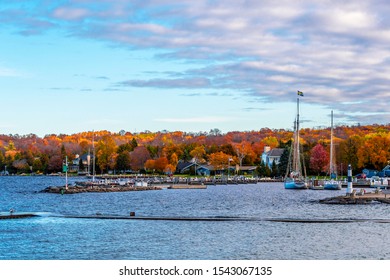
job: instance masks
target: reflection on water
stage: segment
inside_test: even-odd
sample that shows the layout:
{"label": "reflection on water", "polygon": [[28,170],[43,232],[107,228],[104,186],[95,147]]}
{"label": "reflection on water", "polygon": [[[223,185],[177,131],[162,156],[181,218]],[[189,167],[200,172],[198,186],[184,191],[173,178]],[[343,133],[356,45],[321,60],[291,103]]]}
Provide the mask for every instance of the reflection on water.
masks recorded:
{"label": "reflection on water", "polygon": [[278,218],[311,219],[390,219],[389,205],[383,204],[361,205],[325,205],[312,202],[319,199],[344,193],[345,190],[338,191],[286,190],[281,183],[266,183],[254,185],[211,186],[204,190],[168,190],[140,192],[112,193],[85,193],[73,195],[63,195],[42,193],[38,192],[50,185],[63,185],[63,178],[51,177],[0,177],[1,194],[0,211],[5,213],[12,207],[18,212],[34,212],[40,215],[35,218],[8,220],[0,220],[0,259],[390,259],[390,248],[385,241],[390,224],[369,222],[341,223],[290,223],[263,221],[168,221],[73,219],[60,217],[63,215],[129,215],[129,211],[135,211],[138,216],[160,216],[213,217],[218,216],[255,217],[261,219]]}

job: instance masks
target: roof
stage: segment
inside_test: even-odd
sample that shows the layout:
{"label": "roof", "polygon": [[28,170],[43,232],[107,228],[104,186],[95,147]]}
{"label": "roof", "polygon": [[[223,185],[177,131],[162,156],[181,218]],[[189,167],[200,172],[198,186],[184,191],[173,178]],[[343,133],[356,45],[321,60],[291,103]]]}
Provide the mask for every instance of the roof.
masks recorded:
{"label": "roof", "polygon": [[268,157],[279,157],[283,154],[284,150],[283,148],[276,148],[271,150],[267,153]]}
{"label": "roof", "polygon": [[[176,168],[177,170],[181,170],[180,171],[190,167],[191,166],[195,165],[195,164],[194,162],[183,161],[179,161]],[[197,166],[199,166],[199,164],[196,164]]]}
{"label": "roof", "polygon": [[242,171],[249,171],[256,170],[257,166],[241,166],[240,169]]}

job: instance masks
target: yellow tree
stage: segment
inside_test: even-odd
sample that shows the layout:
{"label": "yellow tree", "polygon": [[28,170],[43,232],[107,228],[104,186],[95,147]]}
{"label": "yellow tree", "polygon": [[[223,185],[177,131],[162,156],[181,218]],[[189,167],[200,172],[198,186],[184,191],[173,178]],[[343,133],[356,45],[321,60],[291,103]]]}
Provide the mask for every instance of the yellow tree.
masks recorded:
{"label": "yellow tree", "polygon": [[190,153],[190,155],[193,159],[195,163],[195,175],[197,174],[197,170],[196,172],[197,167],[197,163],[200,163],[205,161],[204,158],[206,154],[206,152],[204,146],[196,146]]}
{"label": "yellow tree", "polygon": [[146,161],[144,165],[145,170],[152,171],[154,172],[155,168],[156,170],[155,164],[155,160],[151,159],[150,159]]}
{"label": "yellow tree", "polygon": [[174,168],[173,173],[176,169],[176,165],[177,166],[179,160],[177,155],[175,154],[177,153],[173,153],[171,156],[169,162],[169,166],[170,164],[172,169],[172,167]]}
{"label": "yellow tree", "polygon": [[379,170],[388,164],[388,162],[390,159],[390,140],[388,135],[380,134],[376,134],[372,135],[368,135],[365,140],[363,144],[358,151],[358,157],[359,167],[364,167],[371,168]]}
{"label": "yellow tree", "polygon": [[102,172],[107,171],[109,170],[107,169],[113,169],[115,166],[116,159],[117,155],[116,150],[117,152],[117,146],[115,142],[111,136],[109,135],[105,135],[98,141],[96,149],[98,151],[96,152],[97,158],[97,163],[99,167]]}
{"label": "yellow tree", "polygon": [[270,149],[276,148],[279,144],[278,139],[276,137],[272,136],[267,136],[269,137],[266,137],[262,140],[262,144],[263,142],[265,146],[268,146],[272,148]]}
{"label": "yellow tree", "polygon": [[217,170],[222,170],[226,168],[228,168],[229,164],[231,166],[235,164],[236,164],[236,158],[235,158],[230,155],[226,154],[222,152],[218,152],[210,154],[209,159],[210,164]]}

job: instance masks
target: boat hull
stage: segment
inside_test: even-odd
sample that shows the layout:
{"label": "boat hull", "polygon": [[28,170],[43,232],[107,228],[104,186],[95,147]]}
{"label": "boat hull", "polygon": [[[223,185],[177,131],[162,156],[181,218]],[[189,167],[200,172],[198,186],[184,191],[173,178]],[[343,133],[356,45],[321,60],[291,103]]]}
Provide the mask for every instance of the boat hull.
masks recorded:
{"label": "boat hull", "polygon": [[324,190],[324,186],[320,185],[318,186],[311,186],[310,189],[315,190]]}
{"label": "boat hull", "polygon": [[285,189],[307,189],[307,185],[306,182],[302,181],[294,180],[289,180],[284,182]]}
{"label": "boat hull", "polygon": [[337,182],[325,182],[324,187],[325,190],[341,190],[342,188],[341,183]]}

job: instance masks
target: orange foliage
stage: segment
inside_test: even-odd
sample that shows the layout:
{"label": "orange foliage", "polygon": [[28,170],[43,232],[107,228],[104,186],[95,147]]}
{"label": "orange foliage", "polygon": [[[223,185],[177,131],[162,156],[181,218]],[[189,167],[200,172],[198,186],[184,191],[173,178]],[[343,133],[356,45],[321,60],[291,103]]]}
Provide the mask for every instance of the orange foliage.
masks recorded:
{"label": "orange foliage", "polygon": [[[175,168],[179,160],[190,160],[195,157],[199,161],[205,160],[219,162],[217,165],[226,167],[228,158],[234,158],[237,163],[244,162],[245,164],[258,163],[266,145],[274,148],[285,145],[293,136],[293,130],[263,128],[257,131],[250,131],[244,132],[234,131],[223,134],[217,129],[213,129],[208,132],[189,133],[180,131],[169,132],[165,131],[159,132],[146,131],[138,133],[123,132],[119,133],[112,133],[106,130],[82,132],[70,135],[59,134],[61,135],[52,134],[41,137],[31,134],[23,136],[17,135],[0,135],[0,158],[7,158],[7,161],[0,162],[12,168],[12,161],[16,156],[19,161],[25,159],[32,165],[32,158],[39,158],[47,165],[49,161],[54,162],[54,156],[59,156],[61,147],[65,147],[67,155],[72,156],[76,153],[82,154],[92,150],[92,139],[93,137],[98,159],[100,157],[101,168],[106,170],[113,167],[116,156],[116,150],[119,145],[129,143],[134,139],[139,146],[130,154],[132,170],[138,170],[155,166],[155,170],[164,171]],[[365,126],[339,126],[334,128],[334,143],[336,147],[336,156],[338,163],[343,163],[343,167],[352,162],[354,168],[371,168],[380,169],[387,165],[390,159],[390,125],[369,125]],[[328,150],[330,135],[330,127],[327,128],[306,128],[301,130],[301,142],[303,146],[303,152],[309,160],[311,149],[320,142]],[[151,147],[157,152],[152,154],[155,159],[151,162]]]}

